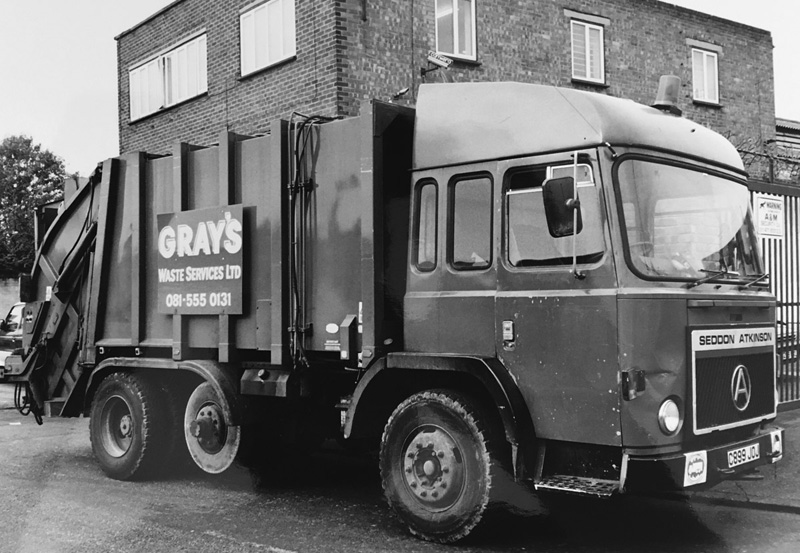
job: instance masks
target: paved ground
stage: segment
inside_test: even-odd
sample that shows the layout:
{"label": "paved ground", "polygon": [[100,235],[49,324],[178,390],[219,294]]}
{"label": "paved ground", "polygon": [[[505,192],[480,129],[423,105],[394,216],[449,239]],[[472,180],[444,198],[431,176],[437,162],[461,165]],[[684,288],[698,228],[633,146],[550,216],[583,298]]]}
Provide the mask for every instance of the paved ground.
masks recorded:
{"label": "paved ground", "polygon": [[721,503],[750,504],[763,509],[790,512],[800,515],[800,409],[778,413],[777,424],[785,429],[784,458],[778,463],[761,467],[759,473],[762,479],[725,481],[709,490],[689,494],[694,499]]}
{"label": "paved ground", "polygon": [[0,383],[0,409],[12,409],[14,405],[13,401],[13,397],[14,385],[6,383]]}
{"label": "paved ground", "polygon": [[618,553],[703,551],[707,553],[795,553],[800,537],[800,481],[797,476],[800,457],[800,411],[779,414],[778,422],[787,428],[785,459],[779,464],[761,469],[762,481],[726,482],[709,491],[668,498],[628,496],[624,501],[569,500],[549,515],[531,513],[500,518],[465,544],[442,546],[416,541],[386,508],[374,460],[323,452],[298,469],[254,478],[238,466],[217,477],[190,471],[168,479],[136,483],[113,481],[102,474],[91,453],[87,419],[50,419],[38,427],[31,417],[23,418],[12,409],[14,387],[0,383],[0,553],[106,553],[111,550],[132,553],[190,552],[240,553],[244,552],[295,553],[377,552],[410,553],[568,552]]}
{"label": "paved ground", "polygon": [[[784,458],[777,464],[760,467],[758,477],[754,479],[726,481],[709,490],[698,492],[690,492],[689,496],[692,500],[716,503],[751,504],[755,507],[771,510],[780,510],[800,514],[800,409],[778,413],[777,424],[785,428]],[[13,409],[13,384],[0,384],[0,409]]]}

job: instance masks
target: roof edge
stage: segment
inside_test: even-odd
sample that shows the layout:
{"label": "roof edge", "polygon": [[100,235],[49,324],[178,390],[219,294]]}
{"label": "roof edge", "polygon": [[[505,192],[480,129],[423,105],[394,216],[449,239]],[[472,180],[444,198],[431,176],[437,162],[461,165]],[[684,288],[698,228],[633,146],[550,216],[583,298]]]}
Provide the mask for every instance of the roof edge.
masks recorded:
{"label": "roof edge", "polygon": [[797,121],[789,119],[776,117],[776,128],[783,128],[794,131],[800,131],[800,121]]}
{"label": "roof edge", "polygon": [[675,4],[668,0],[656,0],[661,4],[665,4],[677,10],[687,13],[696,14],[713,19],[726,22],[751,31],[755,31],[761,34],[766,34],[772,37],[772,31],[731,19],[695,9]]}
{"label": "roof edge", "polygon": [[184,2],[184,0],[175,0],[159,10],[138,23],[132,27],[122,32],[113,38],[118,41],[123,37],[131,33],[140,27],[159,16],[163,13],[169,10],[178,4]]}

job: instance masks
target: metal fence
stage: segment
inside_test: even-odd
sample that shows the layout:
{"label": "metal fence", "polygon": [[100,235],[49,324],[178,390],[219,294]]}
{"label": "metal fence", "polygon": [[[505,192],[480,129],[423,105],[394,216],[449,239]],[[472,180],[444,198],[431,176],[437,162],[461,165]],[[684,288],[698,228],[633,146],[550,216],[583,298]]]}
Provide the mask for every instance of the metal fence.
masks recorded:
{"label": "metal fence", "polygon": [[770,198],[776,199],[782,202],[783,236],[761,236],[761,246],[767,271],[770,276],[771,289],[777,300],[777,326],[778,344],[777,348],[780,361],[778,368],[778,380],[780,409],[800,408],[800,315],[800,225],[800,187],[770,183],[751,182],[750,188],[754,211],[758,210],[757,202]]}

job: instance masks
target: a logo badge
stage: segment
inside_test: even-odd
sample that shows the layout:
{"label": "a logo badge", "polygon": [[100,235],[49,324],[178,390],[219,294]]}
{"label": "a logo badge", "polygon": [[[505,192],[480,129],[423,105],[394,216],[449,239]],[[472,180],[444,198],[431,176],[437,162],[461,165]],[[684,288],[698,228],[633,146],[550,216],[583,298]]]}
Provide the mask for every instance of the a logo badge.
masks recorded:
{"label": "a logo badge", "polygon": [[733,372],[731,383],[731,395],[734,405],[738,411],[742,412],[746,410],[749,405],[751,399],[752,389],[750,376],[747,368],[743,365],[738,365]]}
{"label": "a logo badge", "polygon": [[684,454],[685,458],[684,477],[684,487],[688,487],[694,485],[706,483],[708,471],[707,451],[698,451]]}

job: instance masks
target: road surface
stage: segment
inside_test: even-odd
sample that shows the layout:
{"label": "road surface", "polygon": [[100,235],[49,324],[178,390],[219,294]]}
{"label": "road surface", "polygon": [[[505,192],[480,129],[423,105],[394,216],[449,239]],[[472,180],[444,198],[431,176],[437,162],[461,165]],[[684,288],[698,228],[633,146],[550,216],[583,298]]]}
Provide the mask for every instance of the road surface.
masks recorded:
{"label": "road surface", "polygon": [[[456,547],[431,544],[414,539],[388,510],[382,498],[375,459],[329,449],[306,462],[257,476],[238,466],[215,478],[190,469],[158,482],[118,482],[105,477],[92,457],[87,419],[45,419],[43,427],[7,408],[0,411],[0,553],[219,552],[305,553],[310,552],[576,552],[795,552],[800,550],[800,516],[797,512],[725,506],[665,498],[630,498],[614,502],[562,501],[552,514],[541,508],[514,515],[495,515],[483,532]],[[518,496],[518,507],[536,507],[531,495]],[[8,385],[0,384],[0,395],[9,396]]]}

